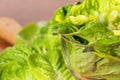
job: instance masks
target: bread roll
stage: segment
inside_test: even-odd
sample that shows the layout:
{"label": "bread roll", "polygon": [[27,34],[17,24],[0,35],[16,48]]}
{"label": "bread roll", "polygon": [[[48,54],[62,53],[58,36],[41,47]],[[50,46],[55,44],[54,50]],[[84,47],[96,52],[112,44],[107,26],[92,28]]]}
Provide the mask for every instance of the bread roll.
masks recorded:
{"label": "bread roll", "polygon": [[8,18],[2,17],[4,18],[0,18],[0,37],[9,43],[13,45],[15,44],[15,40],[17,33],[21,30],[21,26],[14,20],[10,18]]}

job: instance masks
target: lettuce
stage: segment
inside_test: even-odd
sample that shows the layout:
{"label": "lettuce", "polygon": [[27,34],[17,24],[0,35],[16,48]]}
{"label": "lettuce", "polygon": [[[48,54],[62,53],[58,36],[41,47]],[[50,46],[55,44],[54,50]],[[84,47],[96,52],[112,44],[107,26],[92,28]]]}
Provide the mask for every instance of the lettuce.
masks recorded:
{"label": "lettuce", "polygon": [[119,80],[120,78],[120,23],[120,0],[86,0],[83,2],[78,2],[74,4],[69,4],[60,8],[59,9],[55,11],[55,14],[51,20],[42,24],[32,24],[28,25],[21,31],[20,32],[17,37],[15,46],[12,47],[7,49],[0,54],[0,80],[72,80],[79,79],[83,77],[90,79],[99,80]]}
{"label": "lettuce", "polygon": [[[79,2],[75,4],[71,5],[63,6],[63,7],[56,10],[55,14],[51,21],[52,31],[54,34],[61,35],[61,41],[63,53],[64,58],[66,62],[66,64],[73,73],[73,75],[79,78],[81,76],[94,79],[111,80],[119,80],[120,78],[119,76],[120,74],[120,28],[119,29],[120,25],[120,0],[86,0],[83,2]],[[67,14],[63,16],[65,17],[63,19],[62,17],[63,15],[61,14]]]}
{"label": "lettuce", "polygon": [[37,24],[31,24],[27,26],[21,31],[20,32],[17,37],[17,41],[15,46],[7,49],[0,54],[0,80],[75,80],[75,79],[71,74],[67,68],[63,59],[61,52],[60,41],[59,36],[50,34],[49,25],[49,24],[40,25],[40,26]]}

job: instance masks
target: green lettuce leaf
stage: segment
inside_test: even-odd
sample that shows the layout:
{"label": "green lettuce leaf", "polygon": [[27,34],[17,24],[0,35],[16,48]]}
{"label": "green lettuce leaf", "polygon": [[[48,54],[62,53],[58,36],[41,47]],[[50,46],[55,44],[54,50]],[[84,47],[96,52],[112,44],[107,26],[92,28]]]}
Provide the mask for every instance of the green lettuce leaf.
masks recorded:
{"label": "green lettuce leaf", "polygon": [[111,36],[110,38],[102,39],[97,41],[94,45],[95,52],[96,51],[99,53],[105,53],[103,54],[107,56],[105,57],[110,57],[111,55],[111,58],[115,59],[119,61],[120,61],[120,52],[119,48],[120,50],[119,44],[120,46],[120,36]]}
{"label": "green lettuce leaf", "polygon": [[81,37],[87,40],[88,42],[89,40],[89,44],[92,44],[101,39],[107,38],[113,35],[113,32],[108,29],[107,28],[105,25],[99,22],[92,22],[90,23],[89,23],[85,26],[80,29],[79,30],[77,34],[76,35]]}
{"label": "green lettuce leaf", "polygon": [[8,49],[2,52],[2,54],[0,54],[0,80],[13,80],[11,79],[16,80],[37,80],[37,78],[33,75],[31,70],[30,69],[28,65],[28,58],[30,55],[36,53],[32,50],[33,49],[27,46],[23,45],[21,46],[16,46],[12,48],[8,48]]}
{"label": "green lettuce leaf", "polygon": [[37,80],[75,80],[75,77],[72,76],[70,72],[67,68],[63,59],[61,52],[60,41],[59,36],[50,34],[50,32],[48,29],[49,25],[47,24],[40,26],[35,24],[31,24],[27,26],[18,34],[17,41],[17,42],[15,46],[4,51],[2,53],[0,56],[0,80]]}
{"label": "green lettuce leaf", "polygon": [[80,43],[70,40],[67,38],[63,37],[63,34],[62,37],[62,45],[64,58],[66,61],[67,66],[69,66],[69,69],[73,72],[75,76],[79,78],[80,76],[80,75],[84,77],[96,79],[100,79],[111,80],[116,79],[114,80],[119,80],[120,77],[117,75],[120,75],[120,49],[119,44],[120,44],[119,40],[120,42],[119,36],[113,36],[109,38],[99,40],[95,43],[92,45],[84,45]]}
{"label": "green lettuce leaf", "polygon": [[57,10],[56,11],[54,16],[51,22],[54,24],[55,23],[71,23],[75,25],[81,25],[91,21],[94,20],[98,19],[98,17],[99,11],[98,13],[99,5],[98,0],[87,0],[82,3],[80,2],[76,3],[78,4],[68,5],[63,7]]}

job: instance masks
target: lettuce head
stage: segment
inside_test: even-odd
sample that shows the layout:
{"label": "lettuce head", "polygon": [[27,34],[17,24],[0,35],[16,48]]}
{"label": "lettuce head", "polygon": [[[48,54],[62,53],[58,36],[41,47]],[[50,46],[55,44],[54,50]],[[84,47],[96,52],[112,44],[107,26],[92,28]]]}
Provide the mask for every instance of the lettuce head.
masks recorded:
{"label": "lettuce head", "polygon": [[27,26],[18,34],[16,42],[17,42],[15,46],[12,47],[7,49],[0,54],[0,80],[75,80],[75,77],[73,77],[67,68],[63,59],[61,52],[60,41],[59,36],[50,34],[49,28],[49,24],[40,25],[36,24],[31,24]]}
{"label": "lettuce head", "polygon": [[54,34],[61,35],[61,42],[63,53],[64,58],[67,63],[66,64],[73,73],[75,76],[79,78],[81,76],[94,79],[107,80],[119,80],[120,78],[120,31],[120,0],[84,0],[83,2],[79,2],[75,4],[63,6],[63,7],[56,10],[55,14],[51,21],[52,29]]}

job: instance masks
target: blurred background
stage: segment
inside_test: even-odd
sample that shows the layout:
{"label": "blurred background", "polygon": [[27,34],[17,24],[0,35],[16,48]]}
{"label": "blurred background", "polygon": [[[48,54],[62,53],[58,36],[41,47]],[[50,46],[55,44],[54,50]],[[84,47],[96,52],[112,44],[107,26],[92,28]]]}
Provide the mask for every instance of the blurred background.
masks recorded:
{"label": "blurred background", "polygon": [[32,22],[36,22],[45,20],[49,20],[53,15],[55,10],[60,7],[64,5],[73,3],[79,0],[0,0],[0,17],[9,17],[14,19],[20,24],[23,26],[27,24]]}

